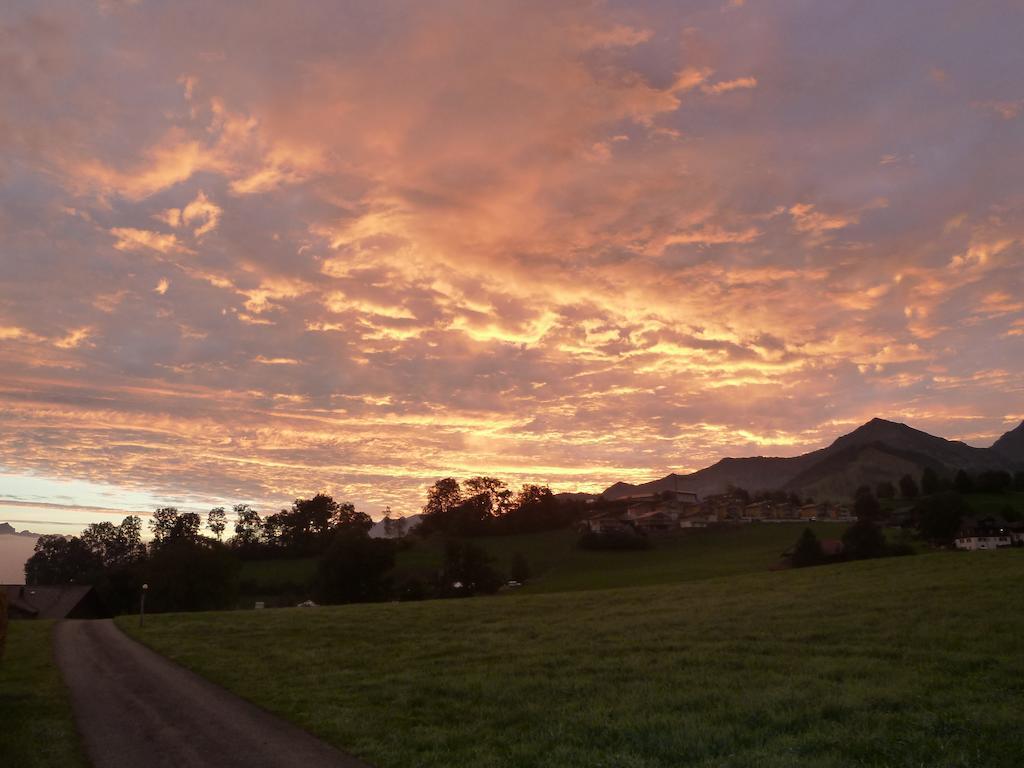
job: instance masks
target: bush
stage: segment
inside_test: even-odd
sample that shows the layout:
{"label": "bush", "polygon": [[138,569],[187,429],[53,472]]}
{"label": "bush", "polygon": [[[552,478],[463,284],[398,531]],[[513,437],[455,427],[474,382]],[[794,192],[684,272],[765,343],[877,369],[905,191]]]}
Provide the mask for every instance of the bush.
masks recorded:
{"label": "bush", "polygon": [[880,527],[870,520],[865,518],[857,521],[846,531],[842,538],[844,554],[850,559],[865,559],[881,557],[886,554],[886,544],[884,535]]}
{"label": "bush", "polygon": [[524,555],[517,553],[512,557],[511,567],[509,573],[510,578],[521,583],[525,583],[530,578],[531,574],[528,563]]}
{"label": "bush", "polygon": [[504,577],[491,566],[492,558],[484,549],[472,543],[450,540],[446,543],[444,564],[440,578],[439,589],[440,596],[471,596],[477,594],[491,594],[497,591],[504,582]]}
{"label": "bush", "polygon": [[797,568],[818,565],[824,561],[824,557],[820,542],[814,532],[809,528],[805,528],[795,546],[791,560],[793,567]]}

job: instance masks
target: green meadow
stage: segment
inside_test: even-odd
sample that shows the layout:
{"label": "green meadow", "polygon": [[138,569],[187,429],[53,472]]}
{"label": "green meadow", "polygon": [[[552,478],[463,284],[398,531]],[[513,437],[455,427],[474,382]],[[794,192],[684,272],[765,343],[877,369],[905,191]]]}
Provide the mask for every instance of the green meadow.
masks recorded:
{"label": "green meadow", "polygon": [[74,724],[70,701],[52,657],[53,621],[14,621],[9,624],[6,651],[0,665],[0,766],[15,768],[41,768],[45,766],[83,767],[87,765]]}
{"label": "green meadow", "polygon": [[[526,558],[532,575],[527,585],[520,590],[524,594],[613,588],[674,583],[718,576],[764,571],[779,561],[781,553],[794,544],[804,527],[810,527],[820,539],[841,538],[846,524],[818,522],[814,523],[770,523],[688,530],[678,537],[653,540],[653,549],[636,551],[588,551],[577,548],[578,533],[570,529],[527,535],[482,537],[472,540],[489,552],[495,568],[507,574],[517,552]],[[285,593],[294,598],[303,594],[315,571],[316,561],[311,558],[292,560],[264,560],[243,563],[241,577],[246,594],[264,596]],[[432,580],[442,565],[444,545],[439,536],[423,540],[410,536],[410,544],[398,552],[394,576],[397,581],[412,577],[427,581]]]}
{"label": "green meadow", "polygon": [[932,554],[780,572],[765,571],[653,586],[412,603],[153,616],[141,631],[131,617],[118,620],[123,629],[162,653],[381,768],[513,766],[719,767],[840,766],[1019,766],[1024,749],[1024,591],[1024,550]]}

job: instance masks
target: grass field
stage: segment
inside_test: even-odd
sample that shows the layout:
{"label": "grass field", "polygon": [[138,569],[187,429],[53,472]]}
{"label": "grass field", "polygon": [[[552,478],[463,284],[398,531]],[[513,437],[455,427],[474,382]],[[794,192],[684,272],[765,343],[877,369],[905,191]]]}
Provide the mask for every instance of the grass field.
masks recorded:
{"label": "grass field", "polygon": [[87,765],[74,724],[69,699],[51,654],[53,621],[16,621],[10,623],[6,653],[0,665],[0,766],[15,768],[38,768],[56,766],[72,768]]}
{"label": "grass field", "polygon": [[[516,536],[484,537],[474,540],[492,555],[495,567],[507,574],[514,554],[521,553],[526,557],[532,574],[531,582],[521,590],[525,594],[675,583],[718,576],[764,571],[779,560],[780,553],[792,545],[805,527],[811,527],[820,539],[840,538],[847,525],[834,523],[787,524],[756,524],[725,528],[694,529],[676,538],[655,539],[653,549],[636,551],[584,551],[575,546],[579,535],[571,530]],[[317,561],[310,558],[297,560],[255,561],[244,563],[241,578],[248,594],[272,593],[283,590],[293,595],[312,578]],[[438,537],[424,541],[416,539],[411,547],[398,553],[395,572],[396,581],[412,575],[428,581],[442,567],[443,543]]]}
{"label": "grass field", "polygon": [[1024,550],[933,554],[772,573],[765,572],[655,587],[313,609],[155,616],[142,631],[125,619],[121,627],[170,657],[382,768],[422,766],[707,766],[776,768],[780,766],[1019,766],[1024,749],[1024,592]]}

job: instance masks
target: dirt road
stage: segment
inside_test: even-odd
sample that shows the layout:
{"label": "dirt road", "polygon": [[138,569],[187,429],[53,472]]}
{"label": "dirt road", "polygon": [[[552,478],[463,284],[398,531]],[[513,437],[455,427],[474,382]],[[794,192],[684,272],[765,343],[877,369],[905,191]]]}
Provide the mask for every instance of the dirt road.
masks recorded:
{"label": "dirt road", "polygon": [[125,636],[111,621],[63,621],[55,629],[56,660],[70,690],[78,727],[95,768],[205,767],[248,768],[299,766],[303,768],[369,768],[365,764],[334,749],[312,736],[173,663]]}

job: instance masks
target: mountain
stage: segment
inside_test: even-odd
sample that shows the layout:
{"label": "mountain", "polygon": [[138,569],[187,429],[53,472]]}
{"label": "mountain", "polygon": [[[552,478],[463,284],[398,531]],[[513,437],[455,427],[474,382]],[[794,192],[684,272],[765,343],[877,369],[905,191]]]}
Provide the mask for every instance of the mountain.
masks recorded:
{"label": "mountain", "polygon": [[996,441],[992,446],[992,450],[1004,456],[1019,466],[1024,466],[1024,420],[1020,425],[1013,430],[1005,434]]}
{"label": "mountain", "polygon": [[709,467],[690,474],[671,474],[658,480],[636,485],[618,482],[601,494],[606,499],[670,490],[691,491],[703,496],[728,490],[729,486],[741,487],[750,491],[785,490],[819,499],[847,500],[856,488],[864,484],[872,486],[887,480],[895,483],[906,473],[918,478],[925,467],[929,467],[942,474],[950,474],[961,468],[973,473],[991,469],[1011,470],[1024,466],[1024,424],[999,439],[992,448],[976,448],[959,441],[950,441],[913,428],[905,424],[876,418],[836,440],[828,447],[795,457],[726,458]]}
{"label": "mountain", "polygon": [[11,524],[3,521],[0,525],[0,535],[20,536],[25,537],[38,538],[40,535],[27,530],[18,532]]}

